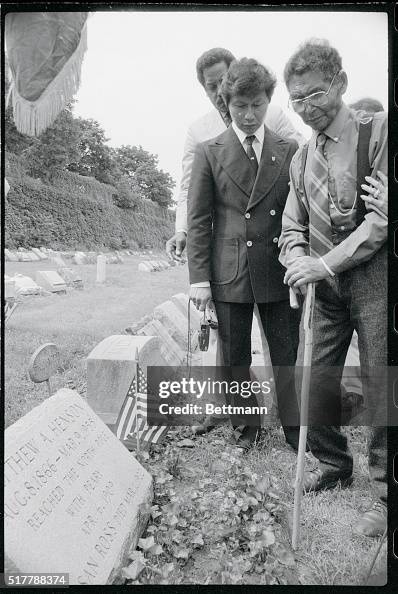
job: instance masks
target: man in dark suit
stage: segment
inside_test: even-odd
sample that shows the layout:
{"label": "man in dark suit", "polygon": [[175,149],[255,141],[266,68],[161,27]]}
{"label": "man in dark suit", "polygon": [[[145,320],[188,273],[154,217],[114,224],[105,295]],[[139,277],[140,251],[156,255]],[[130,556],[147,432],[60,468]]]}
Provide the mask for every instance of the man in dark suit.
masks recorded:
{"label": "man in dark suit", "polygon": [[[295,141],[285,140],[272,132],[263,123],[276,83],[275,76],[255,60],[245,58],[231,64],[222,84],[222,93],[232,119],[232,125],[215,139],[204,142],[198,146],[194,161],[188,197],[188,260],[191,286],[190,297],[201,312],[212,298],[216,308],[224,364],[228,369],[228,379],[248,380],[251,361],[251,331],[254,303],[258,305],[262,325],[268,342],[275,380],[279,412],[287,440],[293,447],[297,446],[298,432],[296,425],[298,418],[297,402],[294,383],[295,347],[298,341],[298,322],[292,327],[288,291],[283,282],[284,270],[279,261],[278,241],[281,228],[281,218],[289,189],[289,164],[298,146]],[[259,424],[259,416],[252,415],[244,418],[231,417],[233,426],[247,425],[236,443],[246,448],[255,441]],[[257,406],[254,394],[245,400],[236,395],[233,401],[234,406]]]}

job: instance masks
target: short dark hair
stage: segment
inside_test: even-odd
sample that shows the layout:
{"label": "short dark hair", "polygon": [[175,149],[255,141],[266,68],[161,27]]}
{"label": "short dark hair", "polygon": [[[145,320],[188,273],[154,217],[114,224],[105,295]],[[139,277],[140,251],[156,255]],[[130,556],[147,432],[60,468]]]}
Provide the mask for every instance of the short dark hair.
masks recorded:
{"label": "short dark hair", "polygon": [[223,48],[212,48],[201,55],[198,59],[196,63],[197,78],[202,86],[204,86],[204,70],[220,62],[225,62],[228,68],[235,59],[234,55],[228,50]]}
{"label": "short dark hair", "polygon": [[320,71],[325,77],[325,79],[331,81],[334,75],[342,69],[342,61],[341,57],[336,49],[330,46],[330,43],[324,39],[309,39],[303,43],[295,53],[291,56],[286,65],[284,71],[284,78],[286,86],[293,75],[301,75],[308,71]]}
{"label": "short dark hair", "polygon": [[349,105],[349,107],[355,110],[362,110],[370,114],[373,114],[379,112],[384,111],[382,103],[376,99],[367,97],[365,97]]}
{"label": "short dark hair", "polygon": [[247,58],[243,58],[232,62],[223,80],[221,88],[221,93],[227,106],[232,97],[238,95],[246,95],[251,96],[264,91],[270,101],[276,85],[276,78],[274,74],[264,66],[254,59]]}

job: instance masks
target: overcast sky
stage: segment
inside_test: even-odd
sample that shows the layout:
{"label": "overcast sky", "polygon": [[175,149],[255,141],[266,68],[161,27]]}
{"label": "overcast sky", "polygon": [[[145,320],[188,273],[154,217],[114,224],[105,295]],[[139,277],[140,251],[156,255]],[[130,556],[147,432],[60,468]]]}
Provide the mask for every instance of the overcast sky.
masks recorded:
{"label": "overcast sky", "polygon": [[282,76],[285,63],[301,42],[310,37],[324,37],[340,51],[350,84],[344,100],[348,103],[364,96],[374,97],[381,100],[386,110],[388,105],[388,47],[387,14],[379,12],[252,12],[135,12],[92,12],[88,22],[88,50],[83,62],[81,87],[76,97],[75,114],[97,120],[103,128],[111,146],[140,145],[150,152],[158,155],[160,167],[169,172],[178,184],[181,176],[181,160],[186,132],[190,123],[212,108],[196,78],[195,61],[206,50],[213,47],[226,47],[237,57],[253,57],[271,68],[277,76],[278,82],[272,101],[284,108],[296,124],[308,136],[309,130],[287,107],[288,98]]}

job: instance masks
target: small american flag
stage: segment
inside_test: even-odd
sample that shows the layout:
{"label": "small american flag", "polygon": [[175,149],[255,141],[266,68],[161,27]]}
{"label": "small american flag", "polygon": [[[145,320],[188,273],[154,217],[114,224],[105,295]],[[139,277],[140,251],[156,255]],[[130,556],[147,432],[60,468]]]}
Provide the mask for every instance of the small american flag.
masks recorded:
{"label": "small american flag", "polygon": [[[132,381],[121,409],[115,426],[116,430],[116,436],[130,448],[136,448],[137,428],[137,422],[138,426],[140,443],[150,444],[153,443],[159,443],[168,431],[168,425],[154,426],[148,426],[147,422],[148,408],[148,397],[147,380],[139,364],[137,364],[137,379],[135,376]],[[154,398],[149,398],[153,408],[155,400]],[[156,417],[159,418],[159,413],[156,409]]]}

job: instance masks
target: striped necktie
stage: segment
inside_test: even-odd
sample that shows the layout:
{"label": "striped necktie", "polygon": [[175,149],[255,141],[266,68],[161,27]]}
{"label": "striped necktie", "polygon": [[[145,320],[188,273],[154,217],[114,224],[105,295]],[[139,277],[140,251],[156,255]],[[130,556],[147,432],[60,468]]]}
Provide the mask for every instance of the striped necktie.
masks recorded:
{"label": "striped necktie", "polygon": [[313,156],[312,166],[310,178],[310,254],[313,256],[321,257],[332,249],[333,245],[331,235],[331,223],[329,211],[328,192],[328,165],[324,153],[324,148],[327,138],[325,134],[319,133],[317,137],[316,149]]}
{"label": "striped necktie", "polygon": [[247,156],[249,157],[250,163],[254,172],[255,176],[257,173],[258,167],[258,163],[255,151],[254,150],[252,145],[256,137],[255,135],[249,135],[251,136],[246,136],[247,148]]}

